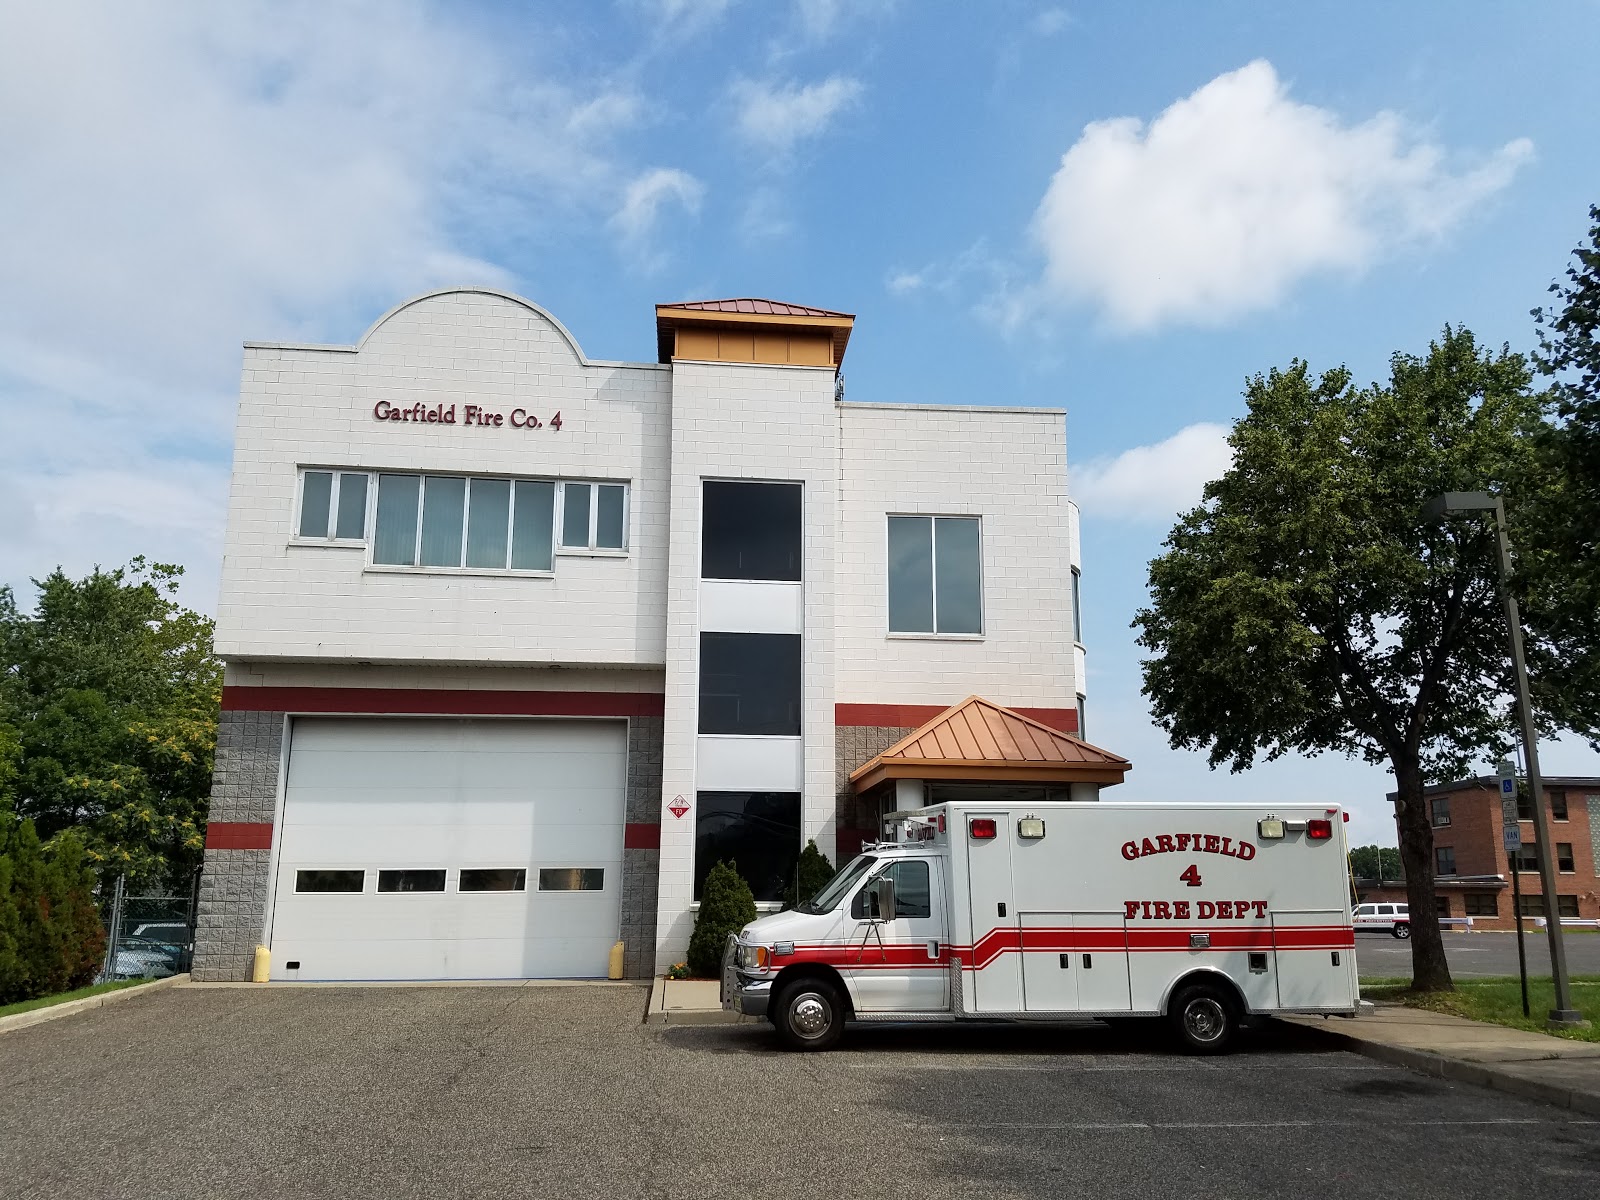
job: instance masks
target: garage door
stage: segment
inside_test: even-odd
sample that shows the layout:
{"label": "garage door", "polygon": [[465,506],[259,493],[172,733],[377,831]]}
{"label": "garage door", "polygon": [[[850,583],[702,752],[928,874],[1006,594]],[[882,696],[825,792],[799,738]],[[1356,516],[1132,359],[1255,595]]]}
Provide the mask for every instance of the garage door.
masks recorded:
{"label": "garage door", "polygon": [[300,718],[293,722],[271,933],[272,979],[333,980],[603,977],[619,930],[624,810],[626,731],[620,722]]}

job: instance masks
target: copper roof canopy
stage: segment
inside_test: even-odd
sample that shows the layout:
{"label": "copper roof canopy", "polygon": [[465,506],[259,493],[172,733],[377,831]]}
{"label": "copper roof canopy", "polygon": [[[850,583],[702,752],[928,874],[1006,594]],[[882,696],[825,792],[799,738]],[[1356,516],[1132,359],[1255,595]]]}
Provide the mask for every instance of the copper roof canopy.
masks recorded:
{"label": "copper roof canopy", "polygon": [[979,697],[971,696],[937,716],[852,772],[849,778],[853,791],[864,792],[887,780],[900,779],[1019,783],[1074,782],[1118,784],[1132,765],[1128,760]]}
{"label": "copper roof canopy", "polygon": [[715,328],[748,330],[754,333],[776,333],[784,331],[817,335],[827,339],[831,352],[831,365],[837,368],[842,361],[855,318],[853,314],[760,298],[744,297],[680,302],[657,305],[658,361],[665,363],[674,358],[678,329],[683,328]]}

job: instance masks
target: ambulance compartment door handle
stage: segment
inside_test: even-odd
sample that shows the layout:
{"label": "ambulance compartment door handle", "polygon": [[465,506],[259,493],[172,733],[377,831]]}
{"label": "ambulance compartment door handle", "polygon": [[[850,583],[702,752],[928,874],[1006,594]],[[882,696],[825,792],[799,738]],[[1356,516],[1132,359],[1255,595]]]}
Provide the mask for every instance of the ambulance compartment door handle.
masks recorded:
{"label": "ambulance compartment door handle", "polygon": [[933,960],[937,960],[939,957],[940,943],[936,940],[930,940],[927,944],[928,957]]}
{"label": "ambulance compartment door handle", "polygon": [[1007,908],[1005,902],[999,902],[997,906],[999,917],[1004,918],[1007,914]]}
{"label": "ambulance compartment door handle", "polygon": [[1087,969],[1092,968],[1092,962],[1091,955],[1085,953],[1082,957],[1082,966]]}

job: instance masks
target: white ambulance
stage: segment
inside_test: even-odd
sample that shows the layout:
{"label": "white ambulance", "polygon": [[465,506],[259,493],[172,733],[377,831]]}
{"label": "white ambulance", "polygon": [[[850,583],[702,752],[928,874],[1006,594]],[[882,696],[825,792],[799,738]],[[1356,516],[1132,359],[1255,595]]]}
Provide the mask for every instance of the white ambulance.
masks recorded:
{"label": "white ambulance", "polygon": [[1212,1054],[1226,1048],[1246,1015],[1293,1013],[1356,1015],[1359,1003],[1342,811],[1333,807],[1244,804],[1044,803],[1023,807],[963,801],[892,814],[884,822],[891,839],[868,846],[805,905],[755,920],[729,941],[722,978],[723,1007],[770,1020],[788,1047],[814,1051],[834,1046],[848,1022],[1166,1018],[1189,1050]]}

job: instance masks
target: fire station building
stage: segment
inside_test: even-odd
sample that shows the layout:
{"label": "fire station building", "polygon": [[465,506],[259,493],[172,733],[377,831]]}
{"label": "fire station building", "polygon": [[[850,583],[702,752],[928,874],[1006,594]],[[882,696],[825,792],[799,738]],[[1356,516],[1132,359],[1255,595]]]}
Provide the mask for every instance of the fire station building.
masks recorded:
{"label": "fire station building", "polygon": [[197,980],[249,979],[256,946],[269,947],[272,980],[603,977],[612,945],[623,942],[627,976],[648,976],[684,956],[703,877],[718,860],[733,859],[763,905],[776,907],[807,838],[836,860],[854,853],[890,806],[968,786],[1054,788],[1086,800],[1128,764],[1083,742],[1084,670],[1078,623],[1077,516],[1068,492],[1062,410],[843,401],[837,381],[855,319],[839,312],[744,298],[658,306],[656,362],[592,360],[556,318],[523,298],[475,287],[426,293],[387,312],[355,346],[246,345],[215,643],[227,666],[193,970]]}

